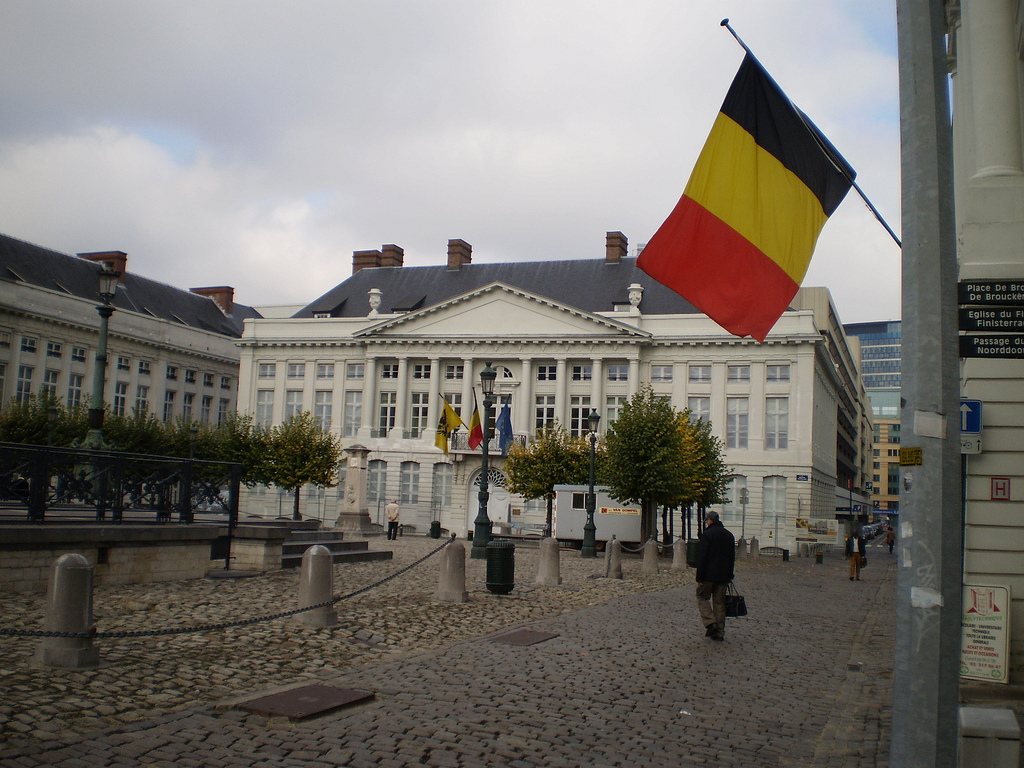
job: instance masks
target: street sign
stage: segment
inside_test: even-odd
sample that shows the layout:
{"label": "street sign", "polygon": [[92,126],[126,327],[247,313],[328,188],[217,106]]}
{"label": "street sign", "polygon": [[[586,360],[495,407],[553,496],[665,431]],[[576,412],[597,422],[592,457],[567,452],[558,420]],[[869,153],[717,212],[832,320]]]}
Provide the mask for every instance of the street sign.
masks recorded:
{"label": "street sign", "polygon": [[971,307],[959,307],[958,314],[960,331],[1014,332],[1024,332],[1024,307],[1011,307],[987,306]]}
{"label": "street sign", "polygon": [[959,358],[1012,359],[1024,359],[1024,334],[1003,333],[999,334],[967,333],[959,337]]}
{"label": "street sign", "polygon": [[1000,280],[966,280],[958,282],[958,304],[965,305],[1024,305],[1024,282],[1017,280]]}
{"label": "street sign", "polygon": [[960,430],[962,434],[980,434],[982,430],[982,401],[973,399],[960,399]]}
{"label": "street sign", "polygon": [[961,436],[961,455],[968,455],[979,454],[982,452],[981,441],[981,436],[979,435],[966,434]]}

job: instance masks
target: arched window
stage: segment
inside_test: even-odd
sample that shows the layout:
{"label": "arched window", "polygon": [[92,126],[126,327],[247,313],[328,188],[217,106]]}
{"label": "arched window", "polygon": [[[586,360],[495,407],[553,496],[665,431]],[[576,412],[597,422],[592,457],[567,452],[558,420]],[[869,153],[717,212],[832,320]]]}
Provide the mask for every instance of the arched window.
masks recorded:
{"label": "arched window", "polygon": [[[738,529],[744,526],[745,521],[743,520],[744,512],[743,497],[747,490],[747,478],[742,475],[733,475],[729,479],[726,489],[725,495],[728,500],[723,504],[722,521],[727,527],[734,527]],[[735,533],[740,534],[739,529]]]}
{"label": "arched window", "polygon": [[371,460],[368,464],[368,481],[367,502],[373,504],[377,504],[385,499],[386,489],[386,484],[387,462],[382,460]]}
{"label": "arched window", "polygon": [[431,508],[437,510],[450,508],[452,502],[453,464],[440,462],[433,465],[433,483],[431,499]]}
{"label": "arched window", "polygon": [[763,523],[765,527],[774,530],[782,530],[786,521],[786,478],[782,476],[765,476],[763,483]]}
{"label": "arched window", "polygon": [[417,462],[408,461],[401,464],[400,477],[400,486],[399,501],[403,504],[414,504],[418,503],[418,495],[420,464]]}

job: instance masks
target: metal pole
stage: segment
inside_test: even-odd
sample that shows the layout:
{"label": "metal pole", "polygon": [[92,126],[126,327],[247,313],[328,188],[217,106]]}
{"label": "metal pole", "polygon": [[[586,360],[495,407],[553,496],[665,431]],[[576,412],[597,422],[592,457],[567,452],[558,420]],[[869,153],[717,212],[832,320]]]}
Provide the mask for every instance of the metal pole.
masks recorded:
{"label": "metal pole", "polygon": [[580,556],[588,558],[596,558],[596,528],[594,517],[596,509],[595,486],[595,473],[596,445],[597,437],[596,432],[592,430],[590,436],[591,447],[589,469],[589,491],[586,504],[587,519],[584,528],[584,533]]}
{"label": "metal pole", "polygon": [[959,369],[957,337],[955,227],[952,185],[952,145],[944,36],[946,31],[943,0],[897,0],[902,156],[903,255],[902,280],[902,416],[900,541],[896,604],[898,631],[896,640],[890,765],[894,768],[952,768],[957,764],[959,669],[962,588],[961,565],[963,536],[960,522]]}
{"label": "metal pole", "polygon": [[104,417],[104,391],[107,360],[108,322],[115,309],[107,302],[95,307],[100,317],[99,337],[94,367],[93,384],[88,418],[89,430],[85,445],[89,449],[98,450],[103,448],[102,428]]}
{"label": "metal pole", "polygon": [[490,540],[491,524],[488,513],[488,504],[489,494],[488,490],[489,450],[490,408],[493,402],[490,397],[485,395],[483,402],[482,444],[482,466],[480,480],[480,490],[478,496],[479,504],[477,517],[474,522],[474,538],[471,553],[471,559],[485,559],[487,546]]}

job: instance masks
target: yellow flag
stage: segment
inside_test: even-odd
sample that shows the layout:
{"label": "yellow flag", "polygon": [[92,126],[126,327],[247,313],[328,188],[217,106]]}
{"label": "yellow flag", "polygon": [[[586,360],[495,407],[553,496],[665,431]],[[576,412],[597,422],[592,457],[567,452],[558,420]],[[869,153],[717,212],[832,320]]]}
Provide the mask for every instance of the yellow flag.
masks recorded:
{"label": "yellow flag", "polygon": [[449,438],[450,434],[463,424],[462,420],[444,397],[442,396],[443,404],[444,402],[442,413],[439,419],[435,440],[435,446],[442,450],[446,456],[449,454]]}

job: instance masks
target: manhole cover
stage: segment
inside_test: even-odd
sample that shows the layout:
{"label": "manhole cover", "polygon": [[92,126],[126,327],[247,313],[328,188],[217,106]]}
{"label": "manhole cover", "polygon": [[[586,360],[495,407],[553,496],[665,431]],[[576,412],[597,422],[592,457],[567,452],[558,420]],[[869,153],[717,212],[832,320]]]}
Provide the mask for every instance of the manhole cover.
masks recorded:
{"label": "manhole cover", "polygon": [[546,641],[559,636],[557,633],[552,633],[526,629],[522,629],[506,634],[493,639],[492,642],[499,643],[522,646],[527,646]]}
{"label": "manhole cover", "polygon": [[326,714],[346,706],[375,698],[373,692],[359,690],[338,688],[319,684],[312,684],[287,691],[250,700],[238,705],[239,709],[270,716],[285,716],[295,720]]}

